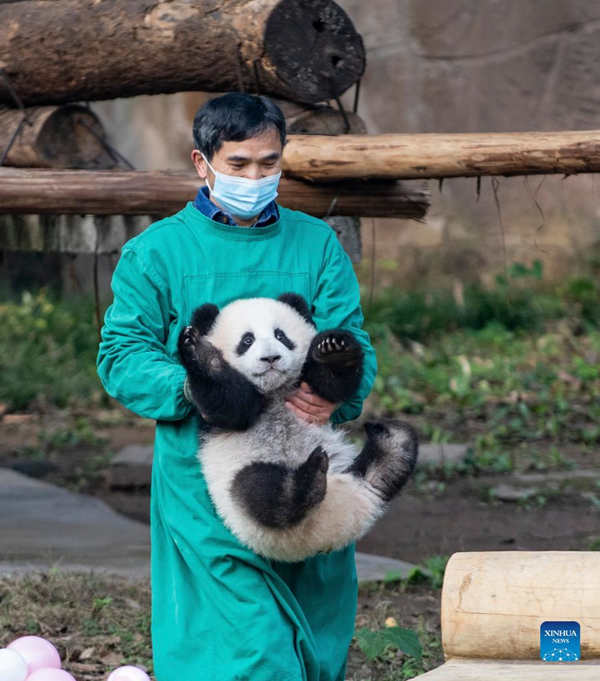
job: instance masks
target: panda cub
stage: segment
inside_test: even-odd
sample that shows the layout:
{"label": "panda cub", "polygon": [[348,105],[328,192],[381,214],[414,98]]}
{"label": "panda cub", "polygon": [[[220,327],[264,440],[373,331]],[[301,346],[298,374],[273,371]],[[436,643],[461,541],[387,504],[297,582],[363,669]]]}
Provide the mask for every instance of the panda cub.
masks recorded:
{"label": "panda cub", "polygon": [[191,326],[185,327],[179,336],[179,353],[187,372],[189,391],[197,410],[211,428],[201,436],[199,456],[210,496],[220,517],[241,542],[262,556],[283,561],[298,561],[318,553],[339,549],[365,534],[406,481],[414,467],[417,455],[417,437],[411,426],[395,421],[365,424],[367,439],[361,451],[348,441],[341,430],[304,421],[285,405],[285,398],[305,380],[316,394],[337,404],[353,396],[361,381],[363,354],[359,343],[350,332],[338,328],[318,333],[304,298],[289,292],[276,300],[267,298],[239,299],[220,309],[208,303],[195,310]]}

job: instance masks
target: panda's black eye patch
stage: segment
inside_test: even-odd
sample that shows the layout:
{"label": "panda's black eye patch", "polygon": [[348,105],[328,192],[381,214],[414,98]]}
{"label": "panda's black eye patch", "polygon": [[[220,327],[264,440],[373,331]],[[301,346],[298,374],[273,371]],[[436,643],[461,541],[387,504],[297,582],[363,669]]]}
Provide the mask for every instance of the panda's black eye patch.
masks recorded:
{"label": "panda's black eye patch", "polygon": [[255,338],[254,334],[251,332],[244,333],[237,346],[236,349],[237,354],[240,356],[244,354],[254,342]]}
{"label": "panda's black eye patch", "polygon": [[274,334],[275,338],[279,341],[286,347],[290,350],[294,350],[296,346],[287,336],[280,328],[276,328]]}

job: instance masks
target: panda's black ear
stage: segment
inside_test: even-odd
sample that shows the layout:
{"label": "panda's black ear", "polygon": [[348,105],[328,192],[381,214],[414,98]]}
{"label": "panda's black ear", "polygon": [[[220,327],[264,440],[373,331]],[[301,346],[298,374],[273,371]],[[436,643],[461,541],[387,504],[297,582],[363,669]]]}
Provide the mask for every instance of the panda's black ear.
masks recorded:
{"label": "panda's black ear", "polygon": [[192,319],[192,326],[197,329],[201,335],[206,335],[210,330],[215,320],[219,313],[219,308],[213,304],[208,303],[199,307],[194,311]]}
{"label": "panda's black ear", "polygon": [[291,292],[285,293],[279,296],[277,300],[289,305],[297,311],[307,322],[316,327],[311,315],[311,313],[307,301],[301,295]]}

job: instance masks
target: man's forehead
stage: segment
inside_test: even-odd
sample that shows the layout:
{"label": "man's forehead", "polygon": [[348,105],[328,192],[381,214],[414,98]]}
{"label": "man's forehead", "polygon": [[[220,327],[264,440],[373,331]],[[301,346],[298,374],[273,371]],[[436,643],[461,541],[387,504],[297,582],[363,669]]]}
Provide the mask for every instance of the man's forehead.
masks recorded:
{"label": "man's forehead", "polygon": [[280,157],[282,152],[282,147],[280,137],[277,130],[270,129],[260,134],[242,141],[223,141],[221,148],[215,154],[221,158],[229,160],[242,159],[256,159],[265,160],[271,157],[275,159]]}

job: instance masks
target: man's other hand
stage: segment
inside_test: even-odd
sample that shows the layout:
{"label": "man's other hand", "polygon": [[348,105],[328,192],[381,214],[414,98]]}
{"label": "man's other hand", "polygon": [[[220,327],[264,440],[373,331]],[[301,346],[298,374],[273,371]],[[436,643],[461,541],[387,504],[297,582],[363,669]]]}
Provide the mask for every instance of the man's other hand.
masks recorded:
{"label": "man's other hand", "polygon": [[314,423],[318,425],[323,425],[327,423],[333,411],[337,408],[338,404],[330,402],[314,393],[306,382],[302,382],[299,388],[286,399],[286,406],[297,414],[301,418],[310,423]]}

